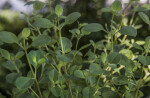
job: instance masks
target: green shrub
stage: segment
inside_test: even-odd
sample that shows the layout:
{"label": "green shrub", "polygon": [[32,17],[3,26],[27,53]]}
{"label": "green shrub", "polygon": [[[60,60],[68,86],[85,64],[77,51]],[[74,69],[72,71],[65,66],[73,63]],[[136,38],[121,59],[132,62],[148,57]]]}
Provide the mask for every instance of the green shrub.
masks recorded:
{"label": "green shrub", "polygon": [[[10,71],[10,73],[6,75],[6,80],[9,85],[7,93],[13,98],[111,98],[139,98],[144,96],[141,88],[146,86],[150,86],[150,58],[149,54],[150,44],[150,37],[148,37],[143,41],[137,41],[133,38],[137,36],[137,31],[133,23],[135,13],[138,13],[139,17],[147,24],[150,25],[149,17],[144,12],[150,9],[144,6],[139,8],[139,4],[130,12],[134,14],[133,15],[129,23],[124,23],[123,19],[129,14],[126,12],[129,6],[135,4],[135,0],[131,0],[125,9],[123,11],[121,2],[116,0],[112,4],[111,8],[103,8],[102,11],[112,13],[112,18],[110,26],[105,25],[105,27],[98,23],[78,23],[78,27],[77,27],[68,31],[72,34],[71,38],[62,37],[62,28],[68,25],[70,25],[77,21],[82,15],[78,12],[74,12],[66,16],[63,16],[63,9],[61,5],[57,5],[54,10],[50,7],[51,12],[47,17],[37,13],[37,11],[43,8],[46,3],[41,2],[37,1],[33,2],[29,2],[26,4],[33,4],[33,7],[35,10],[32,17],[25,14],[28,27],[23,29],[21,33],[17,36],[13,33],[6,31],[0,31],[0,45],[2,46],[6,44],[14,45],[15,44],[19,46],[16,53],[0,48],[0,61],[2,66]],[[102,31],[106,33],[105,39],[97,42],[90,40],[89,44],[78,47],[79,42],[82,37],[98,31]],[[73,49],[72,39],[76,38],[77,41],[75,47],[75,49]],[[114,17],[121,17],[121,22],[117,23],[114,19]],[[88,50],[87,54],[83,54],[84,49]],[[31,70],[25,70],[28,65]],[[88,49],[91,45],[92,49]],[[0,97],[4,97],[4,96],[0,94]],[[144,9],[142,12],[140,9]]]}

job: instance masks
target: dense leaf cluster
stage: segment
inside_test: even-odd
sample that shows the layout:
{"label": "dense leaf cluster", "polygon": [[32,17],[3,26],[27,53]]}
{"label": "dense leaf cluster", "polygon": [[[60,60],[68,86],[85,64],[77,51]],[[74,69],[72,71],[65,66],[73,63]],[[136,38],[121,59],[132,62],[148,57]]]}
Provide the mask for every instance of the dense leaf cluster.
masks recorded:
{"label": "dense leaf cluster", "polygon": [[[27,5],[33,4],[33,8],[35,9],[34,16],[29,16],[25,14],[28,27],[23,29],[21,33],[17,36],[13,33],[6,31],[0,31],[0,45],[10,44],[17,44],[20,48],[17,53],[12,53],[5,49],[0,48],[0,64],[11,72],[6,76],[6,80],[11,86],[11,91],[8,92],[12,98],[111,98],[139,98],[144,96],[142,91],[139,89],[145,86],[150,86],[150,56],[148,56],[150,47],[150,37],[148,37],[143,41],[136,41],[132,38],[136,37],[137,33],[138,33],[134,26],[132,22],[134,18],[132,18],[130,23],[125,25],[122,20],[127,16],[126,10],[130,5],[135,4],[135,0],[131,0],[125,10],[122,9],[122,5],[120,1],[116,0],[112,4],[111,8],[103,8],[102,11],[105,12],[112,12],[112,18],[110,28],[110,30],[106,23],[105,27],[98,23],[78,23],[78,27],[68,31],[72,34],[72,38],[62,37],[62,28],[75,22],[82,16],[79,12],[74,12],[66,16],[63,16],[63,10],[62,6],[58,5],[51,12],[48,16],[44,16],[36,12],[44,7],[44,5],[48,5],[51,7],[49,3],[45,3],[38,1],[27,2]],[[99,32],[100,31],[106,32],[105,39],[97,42],[90,40],[89,44],[81,46],[79,49],[78,44],[81,38],[95,32]],[[144,12],[150,9],[144,6],[145,10],[142,12],[137,10],[138,5],[131,11],[135,14],[137,12],[139,16],[146,24],[150,25],[149,17]],[[121,17],[122,21],[119,23],[115,23],[114,17]],[[74,37],[77,41],[74,49],[72,48],[74,44],[71,42]],[[21,71],[27,66],[31,69],[27,72]],[[81,53],[84,49],[88,49],[88,52],[85,54]],[[93,48],[88,48],[91,46]]]}

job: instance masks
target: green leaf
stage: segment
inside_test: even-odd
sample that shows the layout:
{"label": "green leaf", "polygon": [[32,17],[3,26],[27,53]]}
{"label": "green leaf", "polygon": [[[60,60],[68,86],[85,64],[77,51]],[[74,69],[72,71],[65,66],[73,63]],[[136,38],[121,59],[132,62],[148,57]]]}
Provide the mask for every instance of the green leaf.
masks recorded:
{"label": "green leaf", "polygon": [[63,11],[63,10],[62,6],[58,5],[56,5],[55,10],[55,12],[57,15],[58,16],[62,15]]}
{"label": "green leaf", "polygon": [[1,31],[0,34],[0,41],[7,43],[18,43],[18,39],[17,39],[16,35],[10,32],[5,31]]}
{"label": "green leaf", "polygon": [[39,60],[38,59],[38,64],[43,64],[45,61],[45,59],[43,58]]}
{"label": "green leaf", "polygon": [[85,77],[82,71],[81,70],[77,70],[74,72],[74,76],[76,76],[76,77],[84,79]]}
{"label": "green leaf", "polygon": [[10,60],[10,53],[6,50],[0,48],[0,52],[2,56],[3,57],[8,60]]}
{"label": "green leaf", "polygon": [[66,17],[65,22],[67,24],[71,24],[75,22],[81,15],[79,12],[74,12],[70,14]]}
{"label": "green leaf", "polygon": [[38,61],[46,57],[44,57],[45,53],[45,52],[41,50],[33,51],[34,50],[31,51],[28,53],[30,62],[33,66],[35,69],[39,68],[40,64],[38,64]]}
{"label": "green leaf", "polygon": [[144,13],[143,12],[139,12],[138,14],[143,21],[149,25],[150,25],[150,20],[148,16]]}
{"label": "green leaf", "polygon": [[94,75],[99,75],[103,73],[103,71],[100,66],[101,65],[95,64],[97,63],[92,63],[91,65],[90,63],[89,71]]}
{"label": "green leaf", "polygon": [[34,11],[35,10],[39,10],[43,8],[44,4],[43,2],[39,1],[35,1],[33,4]]}
{"label": "green leaf", "polygon": [[112,12],[111,8],[102,8],[101,11],[104,12]]}
{"label": "green leaf", "polygon": [[53,25],[50,20],[49,20],[45,18],[39,18],[33,23],[33,27],[34,26],[37,28],[49,28],[53,27]]}
{"label": "green leaf", "polygon": [[19,89],[25,89],[31,87],[34,83],[34,79],[27,77],[20,77],[16,79],[16,87]]}
{"label": "green leaf", "polygon": [[132,59],[133,55],[133,52],[131,50],[127,49],[123,49],[118,53],[125,55],[127,57],[129,58],[127,59]]}
{"label": "green leaf", "polygon": [[103,26],[100,24],[96,23],[92,23],[84,26],[84,30],[90,32],[97,32],[101,30],[104,30]]}
{"label": "green leaf", "polygon": [[21,76],[21,73],[11,73],[6,76],[6,81],[11,84],[15,83],[16,79]]}
{"label": "green leaf", "polygon": [[128,26],[123,26],[125,27],[121,28],[122,29],[118,32],[124,35],[126,35],[136,37],[137,33],[136,29],[132,28],[134,27]]}
{"label": "green leaf", "polygon": [[62,37],[62,40],[63,52],[67,53],[66,52],[70,51],[71,47],[72,47],[72,43],[68,38],[64,37]]}
{"label": "green leaf", "polygon": [[143,50],[143,48],[139,45],[137,43],[133,43],[133,47],[140,50]]}
{"label": "green leaf", "polygon": [[145,56],[140,55],[139,54],[138,59],[143,65],[150,65],[150,56]]}
{"label": "green leaf", "polygon": [[84,87],[86,88],[83,88],[82,92],[83,96],[83,98],[90,98],[90,88],[88,87]]}
{"label": "green leaf", "polygon": [[58,60],[65,62],[71,62],[72,61],[74,56],[73,55],[72,53],[69,53],[64,55],[58,54],[57,56]]}
{"label": "green leaf", "polygon": [[60,96],[61,88],[60,89],[57,85],[56,87],[51,87],[50,89],[52,93],[55,97],[59,97]]}
{"label": "green leaf", "polygon": [[18,51],[15,57],[16,59],[20,59],[23,55],[24,57],[24,52],[23,51],[19,51],[19,53]]}
{"label": "green leaf", "polygon": [[115,85],[123,85],[128,84],[128,78],[125,76],[121,75],[117,77],[115,77],[114,76],[113,81]]}
{"label": "green leaf", "polygon": [[122,5],[120,1],[116,0],[112,3],[111,9],[113,10],[111,11],[118,12],[121,10],[122,10]]}
{"label": "green leaf", "polygon": [[110,63],[114,64],[118,64],[121,58],[121,56],[116,52],[112,53],[107,56],[107,61]]}
{"label": "green leaf", "polygon": [[30,36],[30,29],[28,28],[24,28],[22,31],[22,35],[25,39],[26,38]]}
{"label": "green leaf", "polygon": [[37,46],[43,46],[49,43],[50,43],[51,39],[50,36],[46,35],[41,35],[37,36],[37,37],[34,41],[33,39],[32,46],[36,47]]}

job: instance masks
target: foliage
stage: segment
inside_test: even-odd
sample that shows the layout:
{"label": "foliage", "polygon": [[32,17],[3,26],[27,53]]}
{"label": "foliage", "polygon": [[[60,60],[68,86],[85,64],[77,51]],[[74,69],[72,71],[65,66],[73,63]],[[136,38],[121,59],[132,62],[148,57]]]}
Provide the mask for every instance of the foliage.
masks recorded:
{"label": "foliage", "polygon": [[[27,5],[32,4],[34,9],[35,9],[34,16],[26,16],[26,20],[28,24],[28,27],[23,29],[21,33],[17,36],[13,33],[6,31],[0,31],[0,45],[11,44],[9,45],[15,44],[20,47],[16,53],[6,50],[8,49],[0,48],[0,58],[1,66],[2,66],[12,72],[6,75],[6,80],[9,85],[11,85],[10,90],[6,92],[13,98],[25,98],[23,97],[32,98],[110,98],[108,97],[117,98],[139,98],[143,96],[143,91],[142,93],[141,88],[145,86],[150,86],[150,58],[149,54],[150,44],[150,37],[148,37],[143,41],[135,41],[133,38],[137,36],[137,31],[132,22],[134,18],[131,18],[130,24],[125,25],[122,20],[127,16],[126,10],[128,6],[134,4],[134,0],[131,0],[125,10],[122,9],[122,5],[120,1],[116,0],[109,9],[107,8],[101,9],[105,12],[109,12],[112,13],[112,17],[111,24],[109,29],[107,23],[105,27],[98,23],[78,23],[78,27],[68,31],[72,34],[71,38],[62,37],[62,30],[65,26],[70,25],[77,21],[81,14],[78,12],[74,12],[66,16],[63,16],[63,7],[57,4],[53,11],[50,11],[50,16],[44,16],[37,13],[37,11],[42,9],[47,3],[39,2],[36,1],[28,2]],[[79,49],[78,44],[81,38],[95,32],[99,32],[100,31],[106,32],[105,39],[97,42],[90,40],[89,44],[81,46]],[[147,24],[150,25],[149,17],[143,12],[136,10],[137,11],[132,10],[133,14],[138,13],[140,18]],[[121,17],[121,22],[117,23],[114,19],[114,17]],[[74,50],[73,48],[74,44],[72,43],[72,39],[76,39],[77,41]],[[85,54],[81,53],[83,49],[88,49],[88,52]],[[25,71],[23,70],[29,65],[30,70]],[[48,18],[51,16],[56,16],[53,18]],[[0,97],[4,97],[3,96],[0,92]],[[92,49],[88,48],[90,45]],[[52,9],[50,5],[50,9]]]}

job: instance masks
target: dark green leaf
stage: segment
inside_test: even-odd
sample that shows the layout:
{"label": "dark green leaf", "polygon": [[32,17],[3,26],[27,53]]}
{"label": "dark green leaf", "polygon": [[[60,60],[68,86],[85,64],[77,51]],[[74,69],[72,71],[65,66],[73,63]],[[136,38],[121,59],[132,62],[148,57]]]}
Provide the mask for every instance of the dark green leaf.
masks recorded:
{"label": "dark green leaf", "polygon": [[43,2],[39,1],[35,1],[33,4],[34,11],[35,10],[39,10],[43,8],[44,4]]}
{"label": "dark green leaf", "polygon": [[125,76],[121,75],[117,77],[115,77],[114,76],[113,81],[115,85],[123,85],[128,84],[128,78]]}
{"label": "dark green leaf", "polygon": [[49,20],[45,18],[39,18],[33,23],[33,27],[34,26],[37,28],[49,28],[53,27],[53,25],[50,20]]}
{"label": "dark green leaf", "polygon": [[57,57],[58,59],[64,62],[71,62],[72,61],[74,56],[73,55],[72,53],[69,53],[64,55],[58,54]]}
{"label": "dark green leaf", "polygon": [[81,15],[79,12],[74,12],[70,14],[66,17],[65,22],[67,24],[71,24],[75,22]]}
{"label": "dark green leaf", "polygon": [[32,46],[36,47],[37,46],[43,46],[49,43],[50,43],[51,39],[48,35],[41,35],[37,36],[37,37],[34,41],[33,39]]}
{"label": "dark green leaf", "polygon": [[18,51],[15,57],[16,59],[20,59],[23,55],[24,57],[24,52],[23,51],[19,51],[19,53]]}
{"label": "dark green leaf", "polygon": [[63,52],[65,52],[65,53],[70,51],[71,47],[72,47],[72,43],[68,38],[64,37],[62,37],[62,40]]}
{"label": "dark green leaf", "polygon": [[150,20],[148,16],[144,13],[143,12],[139,12],[138,14],[143,21],[149,25],[150,25]]}
{"label": "dark green leaf", "polygon": [[84,79],[85,77],[82,71],[81,70],[77,70],[74,72],[74,76],[76,76],[76,77]]}
{"label": "dark green leaf", "polygon": [[15,83],[16,79],[21,76],[21,73],[11,73],[6,76],[6,81],[11,84]]}
{"label": "dark green leaf", "polygon": [[145,56],[140,55],[139,54],[138,59],[143,65],[150,65],[150,56]]}
{"label": "dark green leaf", "polygon": [[140,50],[143,50],[143,48],[139,45],[137,43],[133,43],[133,47]]}
{"label": "dark green leaf", "polygon": [[134,27],[128,26],[124,26],[126,27],[120,28],[122,29],[118,32],[124,35],[126,35],[136,37],[137,33],[136,29],[132,28]]}
{"label": "dark green leaf", "polygon": [[0,48],[0,50],[1,56],[8,60],[10,60],[10,53],[6,50]]}
{"label": "dark green leaf", "polygon": [[7,43],[18,43],[18,39],[17,39],[16,35],[10,32],[5,31],[1,31],[0,34],[0,41]]}
{"label": "dark green leaf", "polygon": [[24,89],[28,88],[32,86],[34,82],[34,79],[27,77],[20,77],[16,79],[16,85],[18,89]]}
{"label": "dark green leaf", "polygon": [[101,11],[104,12],[112,12],[111,8],[102,8]]}
{"label": "dark green leaf", "polygon": [[99,75],[103,73],[103,71],[100,66],[101,65],[95,64],[97,63],[92,63],[91,65],[90,63],[89,71],[94,75]]}
{"label": "dark green leaf", "polygon": [[111,11],[118,12],[121,10],[122,10],[122,5],[120,1],[116,0],[112,3],[111,9],[113,10]]}
{"label": "dark green leaf", "polygon": [[102,25],[97,23],[92,23],[84,26],[84,30],[90,32],[97,32],[104,29]]}

